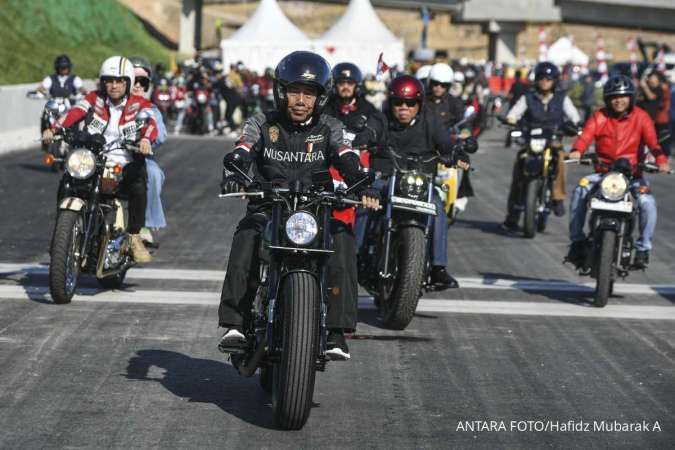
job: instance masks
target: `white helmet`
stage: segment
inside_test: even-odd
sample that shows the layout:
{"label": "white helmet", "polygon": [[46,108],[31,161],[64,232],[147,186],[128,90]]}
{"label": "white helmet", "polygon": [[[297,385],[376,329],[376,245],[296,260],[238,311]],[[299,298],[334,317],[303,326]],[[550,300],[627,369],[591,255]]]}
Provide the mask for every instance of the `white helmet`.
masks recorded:
{"label": "white helmet", "polygon": [[420,67],[415,74],[415,76],[418,80],[422,80],[427,79],[429,75],[432,67],[431,65],[425,65],[421,67]]}
{"label": "white helmet", "polygon": [[454,82],[463,84],[465,81],[465,77],[463,73],[459,71],[458,71],[454,73]]}
{"label": "white helmet", "polygon": [[436,63],[431,67],[430,72],[428,77],[430,81],[435,81],[439,83],[448,84],[452,82],[454,77],[454,73],[452,69],[448,64],[442,63]]}
{"label": "white helmet", "polygon": [[134,66],[128,59],[122,56],[114,56],[107,59],[102,63],[99,74],[99,82],[103,85],[106,78],[125,78],[127,81],[127,96],[134,84]]}

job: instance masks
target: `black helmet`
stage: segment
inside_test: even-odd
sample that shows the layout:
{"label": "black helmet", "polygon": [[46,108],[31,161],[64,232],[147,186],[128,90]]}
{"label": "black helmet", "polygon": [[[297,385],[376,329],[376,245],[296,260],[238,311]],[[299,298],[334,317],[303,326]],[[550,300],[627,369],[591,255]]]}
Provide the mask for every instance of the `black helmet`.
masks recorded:
{"label": "black helmet", "polygon": [[286,90],[288,85],[293,84],[303,84],[313,86],[319,90],[317,100],[314,107],[313,116],[319,115],[327,103],[328,97],[332,84],[330,67],[326,60],[317,54],[306,51],[295,51],[286,56],[280,61],[275,70],[274,91],[275,104],[277,109],[281,112],[285,112],[287,104],[287,99]]}
{"label": "black helmet", "polygon": [[536,64],[534,71],[535,77],[535,81],[538,81],[543,78],[548,78],[553,80],[557,82],[560,76],[560,71],[556,65],[547,61]]}
{"label": "black helmet", "polygon": [[70,59],[67,55],[63,54],[58,56],[57,56],[54,61],[54,70],[58,73],[60,69],[64,68],[68,68],[69,70],[72,68],[72,64]]}
{"label": "black helmet", "polygon": [[352,81],[356,83],[355,94],[357,97],[360,93],[360,88],[363,81],[363,77],[362,73],[359,68],[355,65],[347,62],[343,62],[338,64],[333,67],[332,74],[333,80],[336,84],[343,80],[348,80]]}
{"label": "black helmet", "polygon": [[605,105],[609,107],[609,101],[612,97],[623,96],[630,96],[631,102],[631,108],[633,105],[635,92],[635,87],[632,81],[628,76],[622,75],[615,75],[608,79],[603,88],[603,98],[605,102]]}
{"label": "black helmet", "polygon": [[147,72],[148,78],[152,78],[152,66],[149,60],[142,56],[132,56],[127,59],[132,63],[134,68],[141,68]]}

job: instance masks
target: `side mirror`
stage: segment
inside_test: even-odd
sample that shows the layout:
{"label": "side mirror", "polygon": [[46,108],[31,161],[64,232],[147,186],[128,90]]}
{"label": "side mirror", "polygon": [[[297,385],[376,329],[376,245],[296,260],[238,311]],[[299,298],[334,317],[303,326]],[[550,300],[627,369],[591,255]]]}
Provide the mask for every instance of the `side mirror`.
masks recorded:
{"label": "side mirror", "polygon": [[570,122],[565,122],[562,128],[563,133],[567,136],[575,136],[579,134],[580,130],[580,128],[576,125]]}
{"label": "side mirror", "polygon": [[464,114],[463,119],[466,120],[473,116],[476,112],[475,107],[471,105],[466,108]]}

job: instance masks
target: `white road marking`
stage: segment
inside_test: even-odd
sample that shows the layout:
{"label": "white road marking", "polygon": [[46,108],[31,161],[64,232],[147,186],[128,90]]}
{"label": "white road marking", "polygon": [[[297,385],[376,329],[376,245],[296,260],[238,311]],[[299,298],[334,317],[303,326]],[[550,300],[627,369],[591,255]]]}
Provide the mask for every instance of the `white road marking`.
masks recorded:
{"label": "white road marking", "polygon": [[[542,292],[579,292],[583,293],[594,292],[594,282],[578,283],[561,280],[542,281],[525,279],[506,279],[483,277],[457,277],[462,289],[512,290]],[[127,279],[173,280],[178,281],[223,281],[225,271],[210,270],[145,268],[131,268],[127,274]],[[615,294],[636,295],[675,295],[675,284],[646,284],[616,283],[614,290]],[[39,264],[0,263],[0,275],[17,274],[31,274],[48,275],[48,266]]]}
{"label": "white road marking", "polygon": [[[613,318],[655,320],[675,320],[675,306],[659,306],[609,305],[604,308],[598,308],[585,304],[573,304],[549,302],[483,301],[443,299],[420,299],[417,312],[486,314],[505,315],[557,316],[600,318]],[[100,303],[104,302],[130,304],[189,305],[203,305],[216,306],[219,302],[220,294],[215,292],[140,290],[116,291],[105,291],[94,289],[79,289],[72,301],[80,303]],[[28,286],[0,285],[0,299],[35,299],[50,300],[47,286]],[[359,297],[359,309],[375,309],[372,300],[368,297]]]}

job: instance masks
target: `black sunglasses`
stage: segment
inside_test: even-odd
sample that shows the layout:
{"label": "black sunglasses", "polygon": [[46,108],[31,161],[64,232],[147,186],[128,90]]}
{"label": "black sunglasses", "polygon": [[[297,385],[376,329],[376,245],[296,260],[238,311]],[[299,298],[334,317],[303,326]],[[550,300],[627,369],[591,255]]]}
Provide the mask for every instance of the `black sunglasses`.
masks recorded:
{"label": "black sunglasses", "polygon": [[399,107],[403,105],[404,104],[409,107],[411,108],[417,105],[417,100],[411,99],[392,98],[391,102],[394,107]]}
{"label": "black sunglasses", "polygon": [[430,82],[430,86],[433,87],[437,86],[441,86],[447,89],[450,87],[450,83],[443,83],[433,80],[431,81]]}
{"label": "black sunglasses", "polygon": [[134,84],[140,84],[146,91],[149,89],[150,83],[150,79],[146,77],[135,77],[135,81]]}

